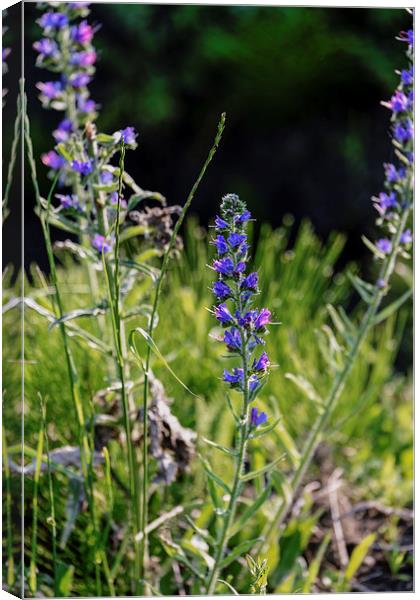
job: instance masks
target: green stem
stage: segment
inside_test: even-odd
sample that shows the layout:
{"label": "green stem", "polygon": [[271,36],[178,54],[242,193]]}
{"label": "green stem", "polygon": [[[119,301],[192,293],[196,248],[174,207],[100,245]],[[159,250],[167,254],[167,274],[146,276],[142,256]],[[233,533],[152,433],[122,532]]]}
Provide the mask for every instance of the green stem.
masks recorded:
{"label": "green stem", "polygon": [[9,196],[12,184],[13,178],[13,173],[16,161],[18,144],[20,140],[20,131],[22,115],[21,110],[21,96],[19,93],[17,101],[17,113],[14,125],[14,133],[11,150],[11,154],[7,174],[7,179],[5,191],[3,201],[3,223],[4,223],[9,213],[8,206]]}
{"label": "green stem", "polygon": [[141,526],[140,503],[140,493],[137,474],[138,470],[132,440],[130,416],[126,386],[121,326],[120,303],[120,280],[119,261],[120,239],[120,216],[123,180],[125,149],[123,142],[121,148],[118,200],[115,227],[114,268],[113,272],[103,253],[103,260],[107,283],[108,293],[111,311],[118,375],[121,385],[121,395],[125,433],[127,442],[127,446],[131,500],[134,520],[132,530],[133,541],[135,553],[135,586],[136,594],[139,588],[141,576],[140,565],[140,552],[135,537]]}
{"label": "green stem", "polygon": [[317,447],[321,440],[322,435],[334,410],[349,376],[360,348],[373,322],[386,291],[389,280],[394,270],[400,244],[401,235],[405,228],[409,214],[412,206],[408,206],[402,213],[400,222],[392,238],[392,249],[382,266],[379,277],[386,284],[382,287],[377,286],[374,297],[362,320],[356,337],[349,352],[346,363],[340,373],[335,377],[323,411],[317,419],[306,442],[299,466],[292,478],[290,484],[291,492],[287,500],[283,501],[272,519],[267,522],[262,535],[264,541],[255,549],[256,554],[265,554],[269,549],[271,544],[279,534],[280,528],[291,507]]}
{"label": "green stem", "polygon": [[[30,132],[30,125],[26,110],[26,96],[24,93],[23,82],[22,80],[21,85],[22,109],[24,120],[24,135],[27,148],[28,161],[30,165],[32,182],[35,193],[37,206],[46,246],[49,266],[55,294],[55,303],[57,307],[58,318],[61,320],[64,314],[64,310],[59,287],[50,233],[48,218],[48,214],[52,195],[57,179],[54,181],[49,193],[47,215],[42,205],[40,192],[37,179],[36,168]],[[86,487],[87,477],[87,467],[89,452],[89,447],[85,425],[82,402],[80,397],[77,374],[68,341],[67,332],[64,323],[60,322],[59,326],[62,338],[64,348],[69,379],[71,397],[73,402],[78,428],[78,437],[81,456],[81,462],[83,475]]]}
{"label": "green stem", "polygon": [[37,559],[37,536],[38,514],[39,507],[38,498],[39,481],[43,454],[44,430],[44,425],[42,420],[38,436],[38,441],[34,477],[34,487],[32,505],[33,514],[32,529],[31,556],[29,572],[29,587],[33,595],[35,596],[37,589],[37,569],[36,565]]}
{"label": "green stem", "polygon": [[[242,328],[241,330],[241,355],[244,378],[243,404],[240,418],[239,441],[239,446],[236,451],[236,459],[234,476],[229,503],[224,518],[223,526],[218,541],[214,564],[209,576],[206,588],[206,595],[213,595],[214,591],[220,572],[220,564],[224,557],[228,540],[228,533],[235,519],[237,503],[242,487],[241,477],[246,455],[246,451],[249,434],[249,373],[248,366],[249,360],[248,341],[247,336]],[[235,299],[239,308],[240,315],[243,311],[243,307],[241,299],[241,293],[240,284],[238,281]]]}
{"label": "green stem", "polygon": [[49,488],[50,510],[50,521],[52,533],[52,546],[53,562],[54,584],[54,596],[59,596],[57,572],[57,532],[55,514],[55,509],[54,492],[51,466],[49,448],[49,441],[47,427],[47,412],[46,414],[47,406],[40,394],[41,406],[41,411],[43,423],[47,461],[48,483]]}
{"label": "green stem", "polygon": [[10,478],[10,473],[6,437],[3,422],[2,425],[2,449],[3,459],[4,479],[6,491],[5,497],[6,507],[7,554],[8,558],[7,565],[7,575],[6,579],[9,593],[11,590],[15,580],[14,567],[12,534],[11,508],[12,504]]}
{"label": "green stem", "polygon": [[[167,248],[163,257],[162,264],[159,276],[157,280],[150,319],[147,332],[152,339],[153,333],[160,295],[162,283],[167,270],[171,253],[175,245],[176,239],[185,217],[203,177],[218,148],[223,132],[225,125],[226,114],[222,113],[215,138],[211,149],[191,190],[184,205],[180,215],[175,225]],[[148,345],[146,353],[143,395],[143,438],[142,485],[142,513],[141,526],[140,530],[142,534],[140,543],[141,579],[145,580],[144,566],[145,562],[145,557],[148,541],[147,527],[148,511],[148,444],[147,440],[148,434],[148,399],[149,377],[151,354],[151,346]]]}

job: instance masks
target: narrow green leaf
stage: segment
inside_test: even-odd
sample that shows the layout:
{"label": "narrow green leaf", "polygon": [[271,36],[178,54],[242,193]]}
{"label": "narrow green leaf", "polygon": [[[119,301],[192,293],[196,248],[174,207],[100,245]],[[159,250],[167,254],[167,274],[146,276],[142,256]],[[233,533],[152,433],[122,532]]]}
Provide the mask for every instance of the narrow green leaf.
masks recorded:
{"label": "narrow green leaf", "polygon": [[374,243],[369,240],[366,236],[362,235],[362,240],[363,242],[370,251],[376,256],[381,259],[385,258],[385,255],[378,249]]}
{"label": "narrow green leaf", "polygon": [[381,311],[377,314],[373,321],[373,325],[376,325],[380,323],[391,316],[395,312],[411,297],[413,290],[409,289],[401,296],[396,300],[387,306]]}
{"label": "narrow green leaf", "polygon": [[[112,355],[112,349],[98,338],[92,334],[72,323],[65,323],[67,334],[70,337],[76,336],[83,339],[87,344],[90,347],[108,355]],[[56,320],[55,315],[39,304],[31,298],[24,297],[23,300],[24,304],[45,318],[51,323]]]}
{"label": "narrow green leaf", "polygon": [[123,230],[120,237],[120,241],[123,242],[134,237],[140,236],[147,232],[147,228],[145,226],[141,225],[137,225],[133,226],[130,226]]}
{"label": "narrow green leaf", "polygon": [[201,456],[200,455],[200,459],[203,465],[205,471],[208,477],[213,481],[227,493],[230,495],[231,491],[227,484],[217,475],[213,472],[210,465],[208,461]]}
{"label": "narrow green leaf", "polygon": [[101,192],[110,193],[118,190],[118,181],[113,182],[115,183],[105,184],[93,184],[93,188],[98,191]]}
{"label": "narrow green leaf", "polygon": [[317,551],[315,558],[311,561],[309,566],[308,573],[304,580],[302,591],[303,594],[310,594],[314,583],[318,576],[319,570],[324,556],[332,537],[331,531],[328,531],[324,537]]}
{"label": "narrow green leaf", "polygon": [[239,557],[243,554],[251,550],[254,545],[263,540],[262,538],[256,538],[249,540],[247,540],[239,544],[234,548],[229,550],[229,554],[225,558],[220,564],[220,569],[224,569]]}
{"label": "narrow green leaf", "polygon": [[269,484],[257,498],[252,505],[248,507],[236,521],[228,533],[228,539],[234,535],[240,531],[245,525],[254,515],[266,501],[270,496],[271,491],[271,487]]}
{"label": "narrow green leaf", "polygon": [[230,456],[236,456],[236,452],[226,447],[212,441],[202,436],[202,440],[207,444],[212,447],[217,449],[225,454],[229,455]]}
{"label": "narrow green leaf", "polygon": [[263,428],[262,427],[258,429],[255,433],[251,434],[249,439],[256,439],[265,435],[269,433],[275,429],[282,420],[282,417],[280,417],[277,419],[271,424],[267,427]]}
{"label": "narrow green leaf", "polygon": [[221,579],[217,579],[217,581],[227,586],[230,591],[235,595],[240,595],[236,590],[230,583],[225,580]]}
{"label": "narrow green leaf", "polygon": [[61,562],[58,562],[57,577],[58,597],[70,597],[72,594],[72,587],[74,571],[74,566],[65,564]]}
{"label": "narrow green leaf", "polygon": [[120,260],[120,264],[128,268],[131,268],[139,271],[149,276],[155,283],[160,272],[158,270],[143,263],[126,259]]}
{"label": "narrow green leaf", "polygon": [[151,199],[155,200],[159,202],[164,202],[165,198],[161,194],[157,192],[143,190],[141,193],[136,193],[130,197],[127,210],[129,211],[134,209],[137,204],[146,199]]}
{"label": "narrow green leaf", "polygon": [[349,346],[353,343],[354,339],[355,332],[355,328],[348,317],[343,308],[340,305],[337,310],[330,304],[327,305],[327,310],[332,321],[336,329],[341,335],[345,341]]}
{"label": "narrow green leaf", "polygon": [[202,547],[203,543],[196,539],[198,538],[194,538],[192,539],[186,539],[182,540],[181,545],[184,551],[188,553],[194,557],[199,559],[204,562],[207,568],[211,569],[214,565],[214,558],[210,556],[208,552]]}
{"label": "narrow green leaf", "polygon": [[188,523],[195,532],[196,533],[209,545],[214,547],[217,543],[215,539],[208,533],[208,531],[198,527],[195,523],[193,519],[187,515],[185,515],[185,518]]}
{"label": "narrow green leaf", "polygon": [[38,523],[39,503],[38,492],[42,461],[43,461],[43,453],[44,435],[43,422],[41,422],[41,426],[39,431],[34,476],[34,487],[32,503],[33,514],[32,531],[31,558],[29,572],[29,586],[33,595],[35,595],[37,591],[37,537]]}
{"label": "narrow green leaf", "polygon": [[69,479],[69,494],[67,499],[65,512],[66,514],[66,521],[61,535],[60,544],[61,549],[64,549],[67,544],[67,542],[73,529],[78,515],[82,506],[82,500],[84,496],[83,481],[74,477]]}
{"label": "narrow green leaf", "polygon": [[316,391],[313,386],[306,378],[301,375],[297,375],[290,373],[286,373],[285,378],[293,382],[300,390],[304,392],[308,399],[312,401],[319,406],[323,406],[323,401]]}
{"label": "narrow green leaf", "polygon": [[114,144],[118,143],[118,141],[113,135],[101,133],[96,134],[96,140],[98,143],[105,144]]}
{"label": "narrow green leaf", "polygon": [[376,539],[376,534],[372,533],[365,537],[354,549],[352,553],[348,564],[344,574],[344,578],[346,583],[350,583],[353,578],[363,562],[368,552],[370,547]]}
{"label": "narrow green leaf", "polygon": [[348,272],[347,275],[352,284],[361,297],[367,304],[371,304],[373,299],[373,294],[374,288],[368,283],[364,281],[360,278],[354,275],[350,272]]}
{"label": "narrow green leaf", "polygon": [[64,315],[60,318],[55,320],[49,325],[48,329],[51,330],[54,326],[82,317],[95,317],[102,314],[106,313],[107,309],[100,307],[96,307],[89,309],[78,309],[70,312]]}
{"label": "narrow green leaf", "polygon": [[61,156],[68,162],[72,162],[73,158],[74,158],[69,152],[67,148],[64,144],[65,143],[59,143],[56,147],[56,149]]}
{"label": "narrow green leaf", "polygon": [[280,462],[284,460],[285,460],[285,455],[283,454],[273,461],[264,467],[261,468],[257,470],[252,471],[246,474],[241,476],[241,481],[248,481],[253,479],[259,476],[269,472]]}
{"label": "narrow green leaf", "polygon": [[160,536],[160,541],[164,549],[167,554],[172,560],[176,560],[190,569],[193,574],[197,576],[200,580],[204,580],[205,578],[203,574],[198,571],[185,555],[184,551],[181,546]]}
{"label": "narrow green leaf", "polygon": [[144,364],[135,344],[134,337],[136,333],[143,337],[147,344],[154,353],[180,385],[194,397],[199,397],[191,391],[181,380],[175,373],[170,366],[158,348],[156,344],[149,334],[142,328],[138,327],[130,332],[128,339],[129,343],[129,347],[131,351],[137,359],[144,369]]}

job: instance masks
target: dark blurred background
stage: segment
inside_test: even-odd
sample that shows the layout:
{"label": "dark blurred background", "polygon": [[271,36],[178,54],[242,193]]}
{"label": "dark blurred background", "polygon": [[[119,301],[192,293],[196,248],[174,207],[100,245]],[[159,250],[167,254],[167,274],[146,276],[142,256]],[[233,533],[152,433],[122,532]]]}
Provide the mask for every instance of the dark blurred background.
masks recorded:
{"label": "dark blurred background", "polygon": [[[389,98],[399,79],[394,70],[405,66],[404,45],[394,39],[400,30],[410,28],[410,16],[402,9],[300,8],[137,5],[92,3],[90,20],[102,25],[94,38],[99,55],[95,80],[90,86],[92,98],[103,105],[97,123],[100,131],[111,132],[131,124],[140,132],[138,151],[129,153],[127,168],[142,187],[162,192],[170,203],[183,203],[209,149],[221,111],[227,111],[228,121],[221,147],[201,187],[192,210],[205,226],[217,211],[221,195],[236,191],[248,204],[258,222],[268,221],[276,227],[286,213],[293,213],[297,225],[302,218],[309,218],[322,238],[332,230],[344,231],[350,239],[342,261],[367,257],[359,236],[372,231],[375,215],[369,198],[381,190],[384,162],[392,159],[388,112],[379,102]],[[42,33],[34,21],[40,14],[35,4],[25,4],[25,74],[34,146],[37,156],[53,147],[52,133],[62,114],[41,109],[34,84],[52,78],[50,74],[34,67],[36,54],[31,45]],[[4,165],[9,158],[19,74],[19,9],[8,9],[5,45],[13,47],[4,84],[9,90],[4,115]],[[33,212],[34,196],[27,180],[25,198],[26,262],[36,261],[46,269],[46,259],[40,228]],[[9,217],[4,230],[3,261],[19,263],[18,213]],[[38,162],[41,190],[47,190],[46,169]],[[14,187],[14,202],[19,202],[19,181]]]}

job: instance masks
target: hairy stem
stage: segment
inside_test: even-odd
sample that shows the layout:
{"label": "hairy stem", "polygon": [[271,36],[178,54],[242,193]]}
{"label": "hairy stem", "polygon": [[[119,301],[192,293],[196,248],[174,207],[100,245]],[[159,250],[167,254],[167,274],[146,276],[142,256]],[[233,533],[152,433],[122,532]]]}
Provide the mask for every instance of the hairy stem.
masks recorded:
{"label": "hairy stem", "polygon": [[[244,376],[243,385],[244,386],[242,411],[240,416],[239,441],[236,448],[236,457],[234,471],[234,476],[229,503],[225,515],[223,515],[224,522],[218,540],[214,564],[209,576],[206,587],[206,595],[213,595],[214,591],[220,572],[220,564],[224,557],[228,540],[228,533],[235,519],[237,502],[242,488],[241,476],[244,465],[249,434],[249,371],[248,367],[249,357],[247,336],[241,328],[241,357]],[[242,314],[243,308],[241,300],[241,293],[240,284],[238,281],[236,293],[236,301],[239,307],[240,314]]]}
{"label": "hairy stem", "polygon": [[141,526],[140,499],[140,492],[137,475],[138,469],[135,453],[132,442],[130,415],[126,384],[121,323],[120,298],[120,277],[119,262],[120,240],[120,218],[123,178],[125,151],[124,143],[122,143],[119,165],[120,169],[117,211],[115,225],[114,268],[113,273],[103,252],[104,269],[106,276],[109,300],[111,309],[118,375],[121,386],[121,398],[122,402],[124,426],[127,444],[130,490],[133,518],[132,535],[135,553],[135,590],[137,595],[139,589],[141,576],[140,567],[140,552],[135,537]]}

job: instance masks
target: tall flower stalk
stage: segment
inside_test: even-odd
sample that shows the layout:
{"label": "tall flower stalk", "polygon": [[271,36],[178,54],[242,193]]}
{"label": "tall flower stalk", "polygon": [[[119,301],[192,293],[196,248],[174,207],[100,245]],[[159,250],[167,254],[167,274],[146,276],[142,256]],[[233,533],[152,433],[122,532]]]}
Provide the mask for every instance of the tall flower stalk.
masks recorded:
{"label": "tall flower stalk", "polygon": [[[97,303],[101,301],[97,278],[102,259],[114,345],[114,358],[115,372],[120,384],[122,408],[128,459],[128,473],[132,513],[132,540],[135,556],[135,585],[138,592],[140,576],[139,547],[134,539],[141,526],[139,476],[135,451],[132,444],[130,411],[136,408],[127,386],[129,374],[122,307],[121,281],[124,275],[130,274],[130,267],[122,269],[121,226],[129,227],[126,218],[128,210],[146,198],[165,201],[160,194],[143,191],[124,170],[124,157],[126,149],[135,149],[137,134],[133,127],[126,127],[110,135],[97,133],[94,121],[99,107],[90,97],[88,86],[95,72],[96,52],[92,42],[97,26],[89,23],[85,18],[89,15],[88,2],[71,2],[66,3],[44,3],[39,6],[45,11],[37,22],[43,29],[43,37],[33,44],[38,55],[37,65],[54,73],[54,79],[37,84],[43,106],[48,109],[64,112],[64,117],[53,132],[55,147],[41,157],[42,163],[50,169],[50,175],[62,189],[55,195],[58,205],[49,204],[48,214],[38,205],[48,239],[50,269],[55,278],[55,267],[49,231],[49,223],[77,234],[81,244],[86,250],[82,251],[87,267],[93,300]],[[59,302],[59,317],[65,343],[66,353],[70,355],[70,349],[67,341],[59,289],[56,281],[56,297]],[[153,271],[131,259],[129,264],[150,275]],[[131,196],[126,199],[122,196],[124,183],[131,191]],[[112,158],[120,151],[120,162],[118,166],[112,164]],[[107,332],[104,319],[98,329],[103,336]],[[72,384],[77,380],[74,363],[70,376]]]}
{"label": "tall flower stalk", "polygon": [[270,322],[271,313],[267,308],[258,309],[253,306],[255,298],[258,293],[258,274],[254,272],[246,274],[249,246],[246,231],[247,224],[252,215],[236,194],[228,194],[223,198],[220,210],[220,216],[216,216],[215,225],[216,236],[212,242],[219,256],[213,261],[213,268],[218,277],[213,286],[213,292],[218,302],[213,311],[215,317],[224,329],[224,333],[220,340],[226,344],[229,355],[237,364],[232,370],[224,369],[223,379],[231,389],[239,392],[242,397],[240,414],[236,416],[237,430],[235,450],[231,453],[234,457],[234,474],[229,491],[230,495],[228,504],[221,517],[221,523],[218,527],[213,566],[210,570],[206,583],[206,594],[213,594],[220,574],[227,547],[230,530],[235,520],[238,499],[244,482],[243,477],[248,442],[254,430],[267,421],[267,415],[252,405],[268,373],[270,362],[265,351],[260,352],[265,343],[263,338]]}
{"label": "tall flower stalk", "polygon": [[[356,289],[367,304],[367,308],[360,323],[350,331],[346,323],[342,323],[343,328],[347,330],[345,335],[347,351],[343,367],[336,372],[328,395],[325,400],[322,411],[315,422],[306,441],[298,468],[293,475],[290,482],[290,496],[279,505],[272,518],[268,520],[263,533],[263,541],[255,550],[265,553],[278,536],[280,528],[291,507],[317,447],[323,436],[346,383],[362,344],[368,332],[379,318],[378,311],[391,286],[390,282],[398,257],[409,258],[413,238],[408,225],[412,214],[413,202],[413,52],[414,39],[413,30],[400,33],[397,39],[407,44],[408,67],[400,72],[400,82],[390,101],[381,103],[391,111],[391,130],[396,159],[395,164],[385,163],[385,190],[372,200],[379,215],[377,224],[383,235],[374,243],[365,239],[366,244],[381,264],[380,273],[374,285],[359,279],[353,279]],[[406,296],[397,300],[391,308],[397,309]]]}

